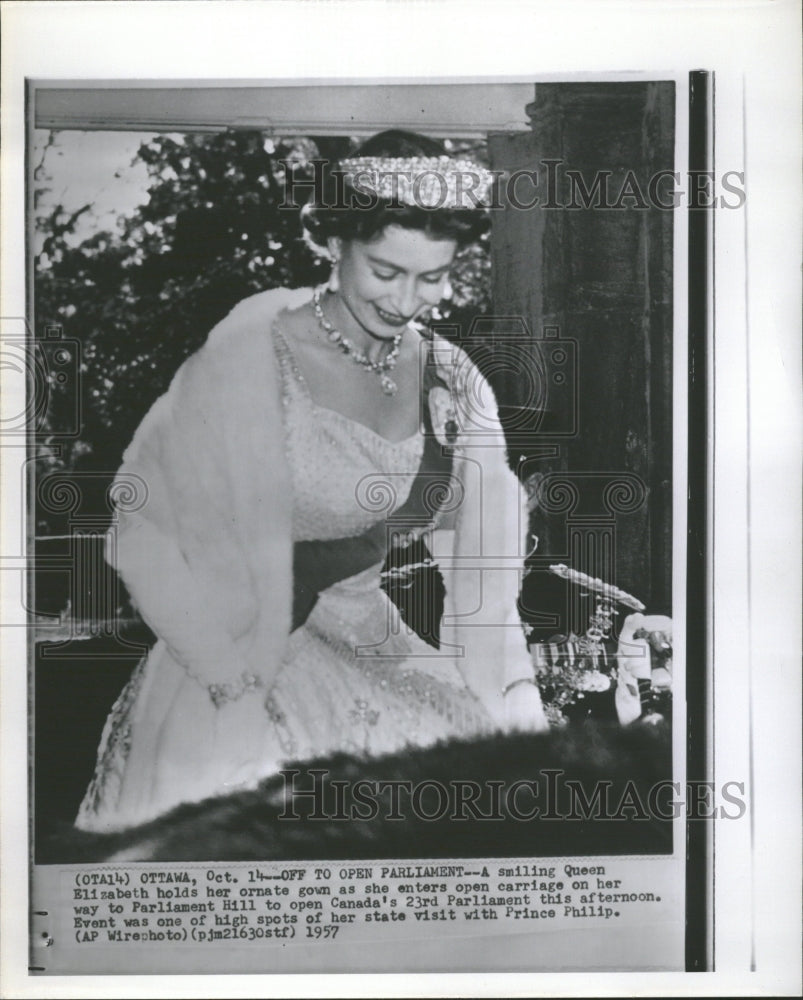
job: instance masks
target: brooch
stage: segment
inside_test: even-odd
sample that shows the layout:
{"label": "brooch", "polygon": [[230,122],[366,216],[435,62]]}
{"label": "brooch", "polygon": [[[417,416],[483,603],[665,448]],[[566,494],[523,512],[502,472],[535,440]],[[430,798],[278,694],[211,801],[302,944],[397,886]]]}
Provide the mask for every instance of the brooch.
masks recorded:
{"label": "brooch", "polygon": [[457,445],[459,437],[459,426],[451,392],[446,387],[436,386],[429,391],[429,405],[434,436],[443,447],[453,448]]}

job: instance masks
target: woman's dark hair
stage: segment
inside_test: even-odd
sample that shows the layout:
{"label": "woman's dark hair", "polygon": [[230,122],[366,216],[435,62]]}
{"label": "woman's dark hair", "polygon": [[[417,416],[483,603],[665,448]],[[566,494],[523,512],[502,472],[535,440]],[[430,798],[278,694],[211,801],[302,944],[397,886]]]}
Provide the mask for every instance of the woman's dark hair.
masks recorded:
{"label": "woman's dark hair", "polygon": [[[301,217],[308,241],[318,250],[326,250],[327,240],[331,238],[369,242],[380,236],[386,227],[393,225],[421,231],[436,239],[454,239],[460,248],[477,240],[487,231],[489,224],[487,214],[476,208],[429,208],[375,198],[365,208],[365,194],[358,194],[333,171],[327,171],[319,200],[308,203],[302,210]],[[353,155],[363,157],[437,157],[447,155],[442,145],[435,140],[415,133],[394,129],[379,133],[366,140]]]}

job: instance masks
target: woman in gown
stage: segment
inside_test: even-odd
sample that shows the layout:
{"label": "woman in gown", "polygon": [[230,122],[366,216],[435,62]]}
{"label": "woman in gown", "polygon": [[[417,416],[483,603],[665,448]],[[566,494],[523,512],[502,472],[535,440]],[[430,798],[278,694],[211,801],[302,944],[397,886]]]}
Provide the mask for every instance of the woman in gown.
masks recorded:
{"label": "woman in gown", "polygon": [[[378,134],[340,167],[339,201],[309,206],[304,219],[309,238],[334,259],[327,289],[272,289],[241,302],[178,371],[168,391],[149,411],[126,452],[115,485],[118,512],[106,550],[157,640],[112,709],[103,733],[96,771],[79,811],[79,828],[108,831],[149,820],[179,804],[252,786],[290,761],[340,751],[373,755],[501,730],[547,728],[516,608],[527,523],[522,491],[509,467],[492,391],[463,351],[439,339],[425,337],[415,322],[442,299],[455,252],[482,232],[490,175],[476,164],[447,158],[437,142],[408,133]],[[387,547],[437,527],[427,538],[446,582],[439,650],[423,642],[407,627],[379,584]]]}

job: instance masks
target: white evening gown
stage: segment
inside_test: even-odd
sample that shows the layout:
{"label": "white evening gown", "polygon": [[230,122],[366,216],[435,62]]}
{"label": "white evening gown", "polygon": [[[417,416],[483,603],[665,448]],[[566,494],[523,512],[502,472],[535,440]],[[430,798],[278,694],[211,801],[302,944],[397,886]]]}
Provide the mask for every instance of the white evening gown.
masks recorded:
{"label": "white evening gown", "polygon": [[[398,610],[381,588],[380,563],[323,591],[305,623],[289,636],[286,652],[271,689],[244,696],[265,703],[257,724],[264,726],[264,754],[258,770],[227,782],[221,792],[252,786],[288,762],[339,751],[375,755],[411,746],[422,747],[451,736],[470,737],[493,729],[485,709],[465,684],[453,657],[428,645],[403,623]],[[281,375],[287,454],[292,477],[293,541],[336,539],[359,536],[405,502],[421,461],[424,441],[421,433],[393,444],[362,424],[314,403],[287,342],[276,325],[272,333]],[[111,711],[103,733],[95,775],[81,805],[77,821],[79,828],[105,830],[145,821],[186,800],[198,799],[173,762],[169,774],[148,731],[149,706],[177,689],[182,680],[160,677],[160,659],[151,655],[137,669]],[[390,487],[396,492],[393,509],[376,501]]]}

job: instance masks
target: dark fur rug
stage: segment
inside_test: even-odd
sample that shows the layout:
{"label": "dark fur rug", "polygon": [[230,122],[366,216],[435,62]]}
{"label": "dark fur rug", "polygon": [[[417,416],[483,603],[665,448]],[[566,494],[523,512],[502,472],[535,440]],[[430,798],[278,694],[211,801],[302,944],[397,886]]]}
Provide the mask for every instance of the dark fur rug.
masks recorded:
{"label": "dark fur rug", "polygon": [[66,826],[52,831],[38,844],[37,859],[40,863],[85,863],[107,861],[221,861],[574,856],[667,853],[672,852],[671,803],[676,794],[668,784],[672,780],[671,733],[666,723],[622,727],[585,723],[541,734],[514,734],[469,742],[449,741],[428,749],[368,759],[343,754],[287,766],[287,773],[266,779],[257,789],[179,807],[152,822],[111,835],[89,834]]}

